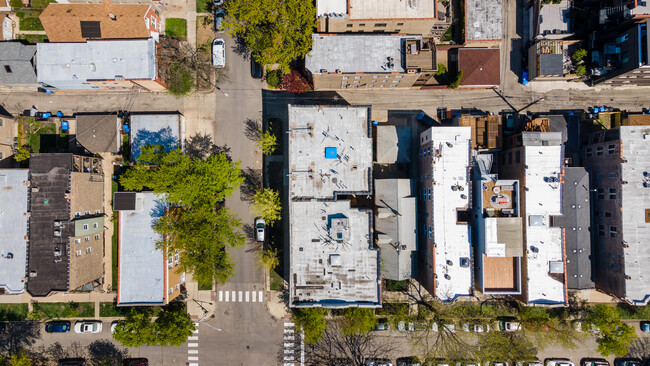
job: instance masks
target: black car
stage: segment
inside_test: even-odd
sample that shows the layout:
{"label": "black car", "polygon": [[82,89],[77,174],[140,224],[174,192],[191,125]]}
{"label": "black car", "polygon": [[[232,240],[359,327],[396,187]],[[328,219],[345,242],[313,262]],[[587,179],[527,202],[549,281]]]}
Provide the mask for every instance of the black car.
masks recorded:
{"label": "black car", "polygon": [[67,359],[60,359],[58,362],[58,366],[84,366],[87,364],[86,363],[85,359],[81,358],[69,358]]}
{"label": "black car", "polygon": [[46,332],[51,333],[66,333],[70,331],[71,327],[71,323],[68,321],[51,321],[46,324],[45,328]]}
{"label": "black car", "polygon": [[255,57],[251,56],[251,76],[254,78],[258,79],[262,78],[263,74],[263,72],[262,65],[258,63]]}
{"label": "black car", "polygon": [[148,366],[148,359],[144,358],[128,358],[123,361],[123,366]]}

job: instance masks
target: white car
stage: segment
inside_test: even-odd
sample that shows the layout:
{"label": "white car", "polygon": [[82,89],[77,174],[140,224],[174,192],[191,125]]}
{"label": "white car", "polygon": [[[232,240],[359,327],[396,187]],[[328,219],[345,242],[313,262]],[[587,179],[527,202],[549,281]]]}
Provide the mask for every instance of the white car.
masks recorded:
{"label": "white car", "polygon": [[100,333],[102,330],[102,322],[100,321],[80,321],[75,324],[74,329],[75,333]]}
{"label": "white car", "polygon": [[212,60],[214,68],[221,68],[225,67],[226,59],[225,51],[226,53],[225,45],[225,41],[220,38],[215,38],[212,43]]}
{"label": "white car", "polygon": [[262,218],[257,218],[255,221],[255,226],[256,240],[259,242],[264,242],[265,240],[265,220],[261,219]]}
{"label": "white car", "polygon": [[490,327],[487,323],[486,325],[480,324],[475,324],[474,327],[474,332],[477,333],[488,332],[490,331]]}
{"label": "white car", "polygon": [[462,331],[466,332],[470,332],[470,325],[467,323],[463,323],[461,326]]}
{"label": "white car", "polygon": [[115,332],[116,326],[118,325],[118,321],[116,320],[117,321],[113,321],[111,324],[110,331],[111,329],[111,334],[114,334]]}
{"label": "white car", "polygon": [[576,366],[573,362],[568,359],[562,358],[554,358],[550,359],[545,360],[545,366]]}

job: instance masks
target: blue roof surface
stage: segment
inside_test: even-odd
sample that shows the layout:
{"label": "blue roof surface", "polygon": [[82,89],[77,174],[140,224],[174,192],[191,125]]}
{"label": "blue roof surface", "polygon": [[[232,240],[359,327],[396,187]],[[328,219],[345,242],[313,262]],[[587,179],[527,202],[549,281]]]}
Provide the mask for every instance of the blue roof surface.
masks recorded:
{"label": "blue roof surface", "polygon": [[328,159],[336,159],[337,157],[337,148],[335,147],[326,147],[325,150],[325,158]]}

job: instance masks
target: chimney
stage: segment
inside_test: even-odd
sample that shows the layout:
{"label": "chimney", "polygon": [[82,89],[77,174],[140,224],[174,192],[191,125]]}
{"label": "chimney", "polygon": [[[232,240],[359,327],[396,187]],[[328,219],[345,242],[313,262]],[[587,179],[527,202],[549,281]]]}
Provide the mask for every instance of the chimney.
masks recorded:
{"label": "chimney", "polygon": [[116,19],[116,15],[112,13],[109,13],[108,15],[110,19],[115,21]]}

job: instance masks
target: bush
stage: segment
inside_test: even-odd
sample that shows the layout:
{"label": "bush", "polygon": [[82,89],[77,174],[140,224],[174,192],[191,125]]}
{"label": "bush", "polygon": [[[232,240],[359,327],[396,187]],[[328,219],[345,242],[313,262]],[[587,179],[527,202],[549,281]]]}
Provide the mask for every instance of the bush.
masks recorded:
{"label": "bush", "polygon": [[279,70],[268,70],[266,76],[266,81],[270,88],[277,88],[279,85],[281,81],[281,77],[280,72]]}
{"label": "bush", "polygon": [[576,68],[575,72],[577,76],[582,76],[586,74],[586,67],[583,65],[581,65]]}
{"label": "bush", "polygon": [[451,89],[455,89],[458,88],[459,85],[463,75],[463,72],[461,71],[456,75],[456,79],[452,82],[451,82],[449,86]]}
{"label": "bush", "polygon": [[587,56],[588,52],[586,49],[585,49],[582,48],[578,49],[574,52],[572,57],[574,61],[579,61],[583,59]]}
{"label": "bush", "polygon": [[312,88],[310,84],[305,77],[296,70],[291,70],[290,73],[283,76],[282,81],[280,88],[288,92],[300,94],[305,92]]}
{"label": "bush", "polygon": [[447,69],[445,65],[441,63],[438,63],[437,68],[436,76],[440,76],[446,73],[447,73]]}
{"label": "bush", "polygon": [[22,8],[22,1],[20,0],[10,0],[9,3],[10,7],[11,7],[15,10]]}
{"label": "bush", "polygon": [[169,93],[173,95],[179,97],[188,95],[192,91],[194,87],[194,78],[189,68],[183,64],[177,63],[170,68],[169,78],[167,81]]}
{"label": "bush", "polygon": [[37,17],[24,17],[24,18],[20,20],[20,30],[35,31],[40,31],[44,30],[43,26],[39,18]]}
{"label": "bush", "polygon": [[408,281],[406,280],[401,281],[397,281],[386,279],[384,280],[385,288],[388,291],[407,291],[408,289]]}

